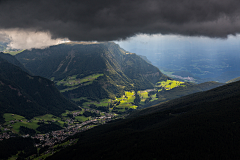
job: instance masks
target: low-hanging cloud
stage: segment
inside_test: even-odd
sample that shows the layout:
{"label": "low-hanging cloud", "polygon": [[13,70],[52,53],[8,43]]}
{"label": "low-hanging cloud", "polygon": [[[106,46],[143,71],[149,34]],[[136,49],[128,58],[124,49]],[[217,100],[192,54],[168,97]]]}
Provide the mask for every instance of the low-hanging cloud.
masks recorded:
{"label": "low-hanging cloud", "polygon": [[29,30],[39,32],[46,32],[50,34],[52,38],[63,38],[67,37],[71,40],[84,41],[103,41],[124,39],[140,33],[149,34],[173,34],[215,37],[226,37],[230,34],[234,35],[240,32],[240,0],[131,0],[67,0],[8,0],[0,0],[0,29],[12,29],[16,28],[28,31]]}
{"label": "low-hanging cloud", "polygon": [[22,49],[41,48],[45,48],[52,45],[56,45],[62,42],[62,39],[52,39],[50,33],[44,32],[37,32],[28,30],[10,29],[8,30],[0,30],[0,38],[1,36],[0,41],[2,40],[4,42],[8,42],[8,48],[18,49]]}

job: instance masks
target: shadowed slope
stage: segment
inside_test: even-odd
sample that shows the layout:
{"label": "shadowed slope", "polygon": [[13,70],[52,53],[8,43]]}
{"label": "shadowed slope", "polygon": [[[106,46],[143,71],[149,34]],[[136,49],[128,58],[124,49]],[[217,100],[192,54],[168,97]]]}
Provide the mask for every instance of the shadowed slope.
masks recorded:
{"label": "shadowed slope", "polygon": [[137,113],[131,118],[106,125],[97,127],[89,131],[80,134],[76,136],[80,139],[77,144],[62,151],[49,158],[50,159],[57,159],[61,158],[76,159],[83,156],[87,159],[175,159],[236,159],[240,159],[240,154],[239,150],[240,146],[240,118],[239,120],[240,111],[239,107],[240,103],[239,99],[240,95],[239,89],[240,87],[240,82],[237,82],[226,85],[204,92],[197,93],[180,98],[158,105],[144,109]]}
{"label": "shadowed slope", "polygon": [[69,110],[78,109],[78,107],[69,101],[64,98],[54,86],[54,83],[44,78],[36,76],[31,76],[27,73],[23,71],[18,67],[9,63],[5,59],[0,58],[0,103],[1,109],[0,113],[1,121],[3,121],[2,116],[5,113],[12,113],[21,115],[29,119],[35,117],[33,116],[42,115],[48,113],[55,114],[53,115],[58,115],[68,109]]}

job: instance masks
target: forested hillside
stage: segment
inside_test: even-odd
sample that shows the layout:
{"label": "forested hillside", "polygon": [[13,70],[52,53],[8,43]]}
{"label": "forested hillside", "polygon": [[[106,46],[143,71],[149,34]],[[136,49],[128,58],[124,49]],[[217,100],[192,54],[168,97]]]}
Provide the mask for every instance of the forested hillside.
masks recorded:
{"label": "forested hillside", "polygon": [[18,114],[23,116],[29,119],[35,116],[42,115],[49,113],[54,115],[58,115],[62,113],[66,110],[71,110],[78,109],[78,107],[63,97],[54,85],[54,83],[47,79],[37,76],[32,76],[27,73],[23,71],[18,67],[14,65],[9,63],[5,60],[0,57],[0,104],[1,108],[0,113],[0,117],[1,123],[3,120],[3,113],[9,113]]}

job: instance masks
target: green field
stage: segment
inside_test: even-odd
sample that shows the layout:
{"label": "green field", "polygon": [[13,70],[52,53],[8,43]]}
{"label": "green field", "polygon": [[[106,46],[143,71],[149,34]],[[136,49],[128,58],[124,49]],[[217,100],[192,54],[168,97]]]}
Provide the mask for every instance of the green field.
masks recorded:
{"label": "green field", "polygon": [[92,118],[90,117],[80,116],[76,116],[75,119],[81,122],[83,122],[89,120],[89,118]]}
{"label": "green field", "polygon": [[[99,77],[105,75],[103,74],[94,74],[89,76],[88,76],[81,79],[77,79],[77,76],[79,75],[75,75],[62,80],[57,82],[56,85],[62,85],[68,87],[59,91],[61,92],[64,92],[76,89],[82,86],[84,86],[92,84],[94,80],[95,80]],[[54,78],[53,76],[51,80],[54,80]]]}
{"label": "green field", "polygon": [[3,117],[7,123],[7,121],[16,120],[25,120],[26,121],[25,117],[15,114],[9,113],[5,113],[3,116]]}
{"label": "green field", "polygon": [[[9,126],[9,125],[12,126],[11,129],[14,133],[19,133],[19,129],[21,125],[22,126],[32,129],[33,129],[39,133],[36,129],[39,127],[38,122],[43,122],[47,124],[48,122],[46,121],[50,121],[53,122],[58,125],[62,127],[64,127],[64,123],[66,123],[60,119],[64,119],[63,120],[69,119],[69,117],[67,117],[67,114],[75,112],[80,112],[81,115],[84,111],[85,110],[80,111],[76,110],[71,112],[67,111],[66,112],[62,114],[62,118],[54,116],[55,115],[48,114],[41,116],[34,117],[33,119],[29,120],[28,121],[25,117],[15,114],[9,113],[5,113],[3,116],[5,120],[5,121],[4,125]],[[82,119],[84,120],[83,116]],[[87,119],[88,117],[84,118]],[[13,122],[14,120],[14,124]]]}
{"label": "green field", "polygon": [[8,50],[4,51],[4,53],[7,53],[13,55],[13,56],[18,54],[19,53],[23,52],[25,50],[15,51],[6,51]]}
{"label": "green field", "polygon": [[[73,99],[74,101],[78,101],[85,100],[89,102],[84,102],[81,107],[86,108],[90,108],[88,107],[92,104],[96,106],[97,107],[103,106],[107,107],[108,106],[110,107],[111,104],[118,108],[124,108],[122,109],[117,110],[120,111],[125,111],[124,107],[125,108],[131,108],[135,109],[138,107],[134,105],[133,105],[135,97],[135,93],[132,91],[133,92],[127,91],[125,91],[125,95],[121,96],[123,97],[117,98],[115,96],[115,100],[111,99],[103,99],[98,102],[96,101],[92,101],[84,97],[79,98],[77,99]],[[120,101],[120,104],[118,105],[114,105],[118,102]]]}
{"label": "green field", "polygon": [[155,97],[158,95],[156,94],[152,95],[151,96],[152,99],[150,100],[151,102],[157,100],[159,98]]}
{"label": "green field", "polygon": [[156,88],[160,88],[161,87],[167,89],[165,90],[170,90],[174,88],[179,86],[183,86],[184,82],[172,80],[166,80],[168,81],[164,81],[158,82],[155,86]]}
{"label": "green field", "polygon": [[[9,113],[5,113],[3,116],[6,122],[5,121],[4,125],[11,125],[12,127],[12,131],[16,133],[20,132],[19,131],[20,126],[23,126],[36,130],[36,129],[39,125],[36,123],[39,122],[33,119],[29,121],[24,117],[16,114]],[[15,121],[15,123],[13,124],[9,121]]]}
{"label": "green field", "polygon": [[[72,99],[73,101],[78,102],[82,100],[84,100],[88,102],[84,102],[81,107],[85,108],[89,108],[91,104],[92,105],[95,105],[96,107],[105,106],[105,107],[109,106],[109,107],[113,105],[114,108],[114,106],[118,108],[118,111],[125,111],[125,108],[130,108],[137,109],[138,106],[134,105],[135,93],[134,91],[125,91],[125,93],[122,97],[113,99],[103,99],[98,102],[97,101],[93,101],[87,98],[88,97],[83,97],[75,99]],[[140,97],[141,100],[139,104],[141,105],[145,105],[146,103],[150,101],[150,102],[154,101],[158,99],[156,95],[156,93],[151,93],[151,95],[149,95],[150,91],[154,91],[154,92],[158,91],[162,91],[162,88],[169,90],[175,88],[175,87],[184,86],[184,82],[172,80],[166,80],[168,81],[163,81],[156,83],[155,88],[155,89],[140,91],[137,92],[137,93]],[[73,80],[76,80],[76,76],[74,76],[69,79]],[[115,104],[120,101],[120,104]],[[95,74],[95,78],[97,77]],[[113,108],[109,108],[110,110]],[[148,100],[148,101],[145,100],[149,99]],[[67,88],[70,89],[72,88]]]}
{"label": "green field", "polygon": [[[125,91],[125,95],[120,98],[116,98],[117,101],[120,101],[120,104],[116,107],[123,108],[129,108],[136,109],[137,107],[138,106],[131,104],[134,103],[135,96],[135,92],[133,91],[129,92],[131,91]],[[118,111],[125,111],[125,109],[121,109]]]}
{"label": "green field", "polygon": [[77,76],[79,75],[75,75],[62,80],[57,82],[56,84],[59,85],[70,86],[68,87],[78,86],[82,84],[87,82],[91,82],[98,78],[99,77],[105,75],[103,74],[94,74],[89,76],[88,76],[81,79],[77,79]]}

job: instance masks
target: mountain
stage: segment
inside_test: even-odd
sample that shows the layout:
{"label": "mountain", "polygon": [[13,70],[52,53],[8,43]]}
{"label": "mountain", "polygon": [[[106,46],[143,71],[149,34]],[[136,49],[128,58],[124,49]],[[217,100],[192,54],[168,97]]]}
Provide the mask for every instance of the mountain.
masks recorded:
{"label": "mountain", "polygon": [[80,157],[87,159],[102,159],[106,160],[111,159],[186,159],[240,159],[240,154],[239,150],[240,146],[240,118],[239,120],[240,111],[239,107],[240,103],[239,99],[240,95],[239,89],[240,87],[240,82],[234,82],[208,91],[196,93],[173,100],[151,107],[137,111],[128,118],[124,120],[118,121],[101,126],[96,127],[88,131],[79,134],[71,138],[78,138],[78,143],[63,150],[48,158],[52,160],[57,159],[76,159]]}
{"label": "mountain", "polygon": [[202,92],[205,91],[221,86],[225,84],[226,83],[220,83],[212,81],[208,82],[206,82],[198,84],[187,82],[184,83],[183,86],[172,88],[174,89],[168,90],[161,90],[161,91],[157,93],[158,100],[148,103],[141,108],[144,108],[149,107],[153,105],[155,105],[159,103],[174,99],[191,94],[198,92]]}
{"label": "mountain", "polygon": [[76,105],[72,103],[68,100],[63,97],[55,86],[53,82],[45,78],[37,76],[32,76],[22,70],[18,67],[8,62],[4,59],[0,57],[0,104],[1,108],[0,113],[0,121],[4,123],[3,114],[6,113],[11,113],[20,115],[30,119],[36,116],[47,114],[47,113],[55,115],[59,115],[67,110],[73,110],[80,109]]}
{"label": "mountain", "polygon": [[30,73],[17,59],[13,56],[7,53],[0,52],[0,57],[6,60],[10,63],[19,67],[24,71],[30,74]]}
{"label": "mountain", "polygon": [[140,55],[139,56],[147,62],[151,64],[152,64],[151,61],[148,60],[146,56]]}
{"label": "mountain", "polygon": [[50,79],[54,81],[58,89],[61,90],[62,94],[71,99],[79,99],[82,97],[86,97],[90,99],[97,100],[107,98],[113,98],[123,96],[125,90],[142,90],[152,88],[154,88],[155,83],[159,81],[168,79],[168,77],[162,74],[159,69],[148,63],[140,57],[133,53],[129,53],[119,47],[119,46],[112,42],[95,43],[87,42],[70,42],[72,43],[62,44],[44,49],[34,49],[30,51],[26,50],[16,55],[16,57],[29,71],[35,75],[41,76]]}
{"label": "mountain", "polygon": [[239,81],[240,79],[240,77],[236,77],[238,78],[235,78],[226,82],[226,83],[230,83]]}

